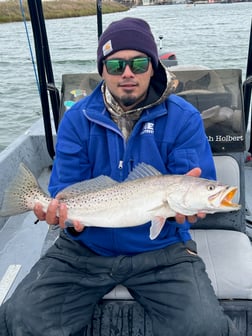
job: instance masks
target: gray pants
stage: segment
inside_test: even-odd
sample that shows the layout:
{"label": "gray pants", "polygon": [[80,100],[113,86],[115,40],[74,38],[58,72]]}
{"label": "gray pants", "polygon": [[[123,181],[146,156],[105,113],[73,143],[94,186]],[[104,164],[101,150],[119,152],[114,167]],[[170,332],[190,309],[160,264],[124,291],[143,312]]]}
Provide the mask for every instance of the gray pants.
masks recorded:
{"label": "gray pants", "polygon": [[158,336],[235,336],[239,334],[228,317],[223,312],[214,293],[206,273],[204,264],[198,256],[188,252],[195,251],[195,244],[192,240],[184,244],[178,243],[161,250],[144,253],[134,256],[103,257],[97,255],[77,242],[72,241],[62,231],[60,237],[49,250],[46,255],[39,260],[28,275],[21,283],[12,296],[0,309],[0,336],[63,336],[77,335],[80,330],[90,322],[95,304],[109,291],[117,284],[124,284],[136,299],[147,311],[152,321],[153,335]]}

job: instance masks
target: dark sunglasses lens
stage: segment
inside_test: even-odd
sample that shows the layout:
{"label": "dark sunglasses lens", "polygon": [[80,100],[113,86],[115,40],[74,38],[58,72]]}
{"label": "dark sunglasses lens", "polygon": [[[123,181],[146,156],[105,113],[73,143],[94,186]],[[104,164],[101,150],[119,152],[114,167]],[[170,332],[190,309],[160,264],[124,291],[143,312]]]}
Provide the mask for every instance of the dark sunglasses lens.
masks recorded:
{"label": "dark sunglasses lens", "polygon": [[129,64],[131,71],[135,74],[140,74],[146,72],[148,69],[149,63],[149,59],[148,57],[145,57],[141,58],[135,58],[130,60],[116,59],[105,60],[104,62],[106,66],[107,72],[111,75],[122,75],[125,70],[127,64],[128,66]]}
{"label": "dark sunglasses lens", "polygon": [[112,59],[110,60],[106,60],[105,63],[107,71],[110,75],[120,75],[124,72],[125,68],[126,65],[125,65],[123,60],[116,59]]}
{"label": "dark sunglasses lens", "polygon": [[134,74],[140,74],[146,72],[148,70],[149,62],[149,58],[145,57],[146,58],[136,58],[132,60],[131,69]]}

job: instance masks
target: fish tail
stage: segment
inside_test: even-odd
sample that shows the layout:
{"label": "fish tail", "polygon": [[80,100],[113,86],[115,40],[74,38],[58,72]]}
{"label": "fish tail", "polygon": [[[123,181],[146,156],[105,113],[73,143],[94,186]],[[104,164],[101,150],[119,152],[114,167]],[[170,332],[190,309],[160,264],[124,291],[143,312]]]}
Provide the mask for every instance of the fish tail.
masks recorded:
{"label": "fish tail", "polygon": [[4,197],[0,211],[0,217],[14,215],[26,212],[33,209],[34,203],[32,200],[35,194],[41,194],[43,193],[38,184],[35,178],[29,169],[21,162],[16,176],[7,189],[4,193]]}

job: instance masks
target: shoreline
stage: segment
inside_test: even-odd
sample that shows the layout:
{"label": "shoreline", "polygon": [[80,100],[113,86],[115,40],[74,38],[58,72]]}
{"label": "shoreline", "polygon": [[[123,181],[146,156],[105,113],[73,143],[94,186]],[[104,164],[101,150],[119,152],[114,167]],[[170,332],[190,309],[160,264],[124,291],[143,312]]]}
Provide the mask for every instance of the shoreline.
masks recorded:
{"label": "shoreline", "polygon": [[[54,19],[63,18],[78,17],[85,16],[96,15],[96,1],[92,0],[55,0],[51,1],[45,1],[42,3],[44,14],[45,19]],[[0,2],[0,23],[5,23],[18,22],[23,21],[20,5],[18,0],[14,1],[10,0],[8,1]],[[106,1],[102,3],[102,13],[104,14],[127,11],[129,8],[117,2],[111,1]],[[24,13],[27,20],[30,20],[30,18],[27,1],[24,1],[23,4]]]}

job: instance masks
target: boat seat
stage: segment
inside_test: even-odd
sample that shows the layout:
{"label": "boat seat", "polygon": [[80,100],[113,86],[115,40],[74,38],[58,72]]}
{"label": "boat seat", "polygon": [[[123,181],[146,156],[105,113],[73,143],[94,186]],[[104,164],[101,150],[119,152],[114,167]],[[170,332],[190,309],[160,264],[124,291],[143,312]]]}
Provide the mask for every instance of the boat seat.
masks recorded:
{"label": "boat seat", "polygon": [[[191,234],[197,245],[199,255],[205,263],[207,272],[218,299],[223,299],[232,300],[234,299],[245,300],[243,299],[252,300],[252,252],[251,243],[248,237],[245,233],[236,230],[218,229],[214,229],[214,223],[212,223],[212,229],[194,229],[192,224]],[[237,185],[238,191],[235,197],[235,202],[240,202],[240,170],[236,159],[228,155],[222,155],[220,156],[214,156],[214,160],[217,174],[217,179],[227,184]],[[110,292],[104,296],[104,299],[125,300],[134,300],[125,286],[118,285]],[[210,219],[214,215],[207,215]],[[204,219],[201,226],[204,226]]]}

